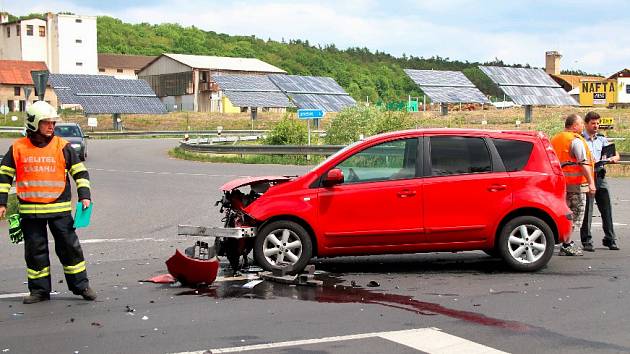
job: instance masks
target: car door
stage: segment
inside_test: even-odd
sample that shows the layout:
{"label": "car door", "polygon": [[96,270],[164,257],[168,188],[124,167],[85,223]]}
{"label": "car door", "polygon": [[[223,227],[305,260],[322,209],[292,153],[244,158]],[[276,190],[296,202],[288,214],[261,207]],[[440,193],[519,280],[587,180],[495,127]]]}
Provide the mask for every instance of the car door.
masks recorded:
{"label": "car door", "polygon": [[343,170],[344,182],[331,187],[322,187],[319,192],[319,225],[325,238],[326,247],[387,246],[418,243],[423,241],[422,187],[421,168],[416,162],[422,145],[418,137],[383,142],[365,149],[349,157],[334,167]]}
{"label": "car door", "polygon": [[425,174],[423,206],[425,224],[427,235],[427,242],[434,243],[469,242],[485,242],[492,233],[497,222],[498,215],[511,206],[512,198],[508,176],[502,163],[490,141],[480,136],[435,135],[425,138]]}

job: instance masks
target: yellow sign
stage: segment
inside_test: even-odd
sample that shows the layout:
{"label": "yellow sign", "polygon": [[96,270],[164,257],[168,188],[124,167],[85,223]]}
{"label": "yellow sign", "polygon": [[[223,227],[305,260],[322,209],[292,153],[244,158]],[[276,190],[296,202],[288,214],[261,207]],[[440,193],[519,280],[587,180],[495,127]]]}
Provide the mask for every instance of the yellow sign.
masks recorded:
{"label": "yellow sign", "polygon": [[607,106],[617,102],[617,93],[616,80],[603,80],[601,81],[581,81],[579,99],[581,106]]}
{"label": "yellow sign", "polygon": [[603,118],[603,116],[600,120],[600,124],[599,127],[605,129],[612,129],[614,125],[614,119],[612,118]]}

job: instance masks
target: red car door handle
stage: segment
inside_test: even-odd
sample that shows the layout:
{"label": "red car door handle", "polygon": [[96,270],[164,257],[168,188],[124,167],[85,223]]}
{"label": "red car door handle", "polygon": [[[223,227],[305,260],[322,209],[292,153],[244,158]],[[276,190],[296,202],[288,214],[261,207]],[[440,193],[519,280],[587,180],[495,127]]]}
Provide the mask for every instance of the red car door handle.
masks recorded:
{"label": "red car door handle", "polygon": [[415,190],[411,190],[405,189],[397,193],[398,196],[402,198],[411,197],[415,196],[416,195],[416,191]]}
{"label": "red car door handle", "polygon": [[502,191],[507,189],[507,185],[498,185],[496,184],[491,186],[487,189],[491,192],[495,192]]}

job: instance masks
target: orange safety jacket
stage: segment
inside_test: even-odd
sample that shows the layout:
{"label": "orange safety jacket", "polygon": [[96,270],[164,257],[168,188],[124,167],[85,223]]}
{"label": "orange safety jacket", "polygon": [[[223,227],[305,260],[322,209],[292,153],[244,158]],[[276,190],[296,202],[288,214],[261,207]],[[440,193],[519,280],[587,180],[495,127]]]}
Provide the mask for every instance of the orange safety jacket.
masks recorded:
{"label": "orange safety jacket", "polygon": [[[591,170],[594,171],[594,162],[592,155],[585,139],[580,134],[565,131],[557,134],[552,138],[551,143],[561,163],[572,162],[576,164],[566,165],[562,167],[567,185],[579,185],[587,183],[587,179],[583,174],[580,165],[587,164],[591,166]],[[579,138],[582,142],[585,148],[586,154],[586,162],[578,162],[570,153],[571,143],[575,138]]]}
{"label": "orange safety jacket", "polygon": [[13,157],[16,167],[16,193],[20,200],[35,203],[50,203],[58,199],[65,189],[67,171],[65,170],[66,162],[64,157],[63,150],[68,142],[61,138],[54,136],[50,143],[42,148],[34,146],[29,139],[25,137],[18,140],[13,144]]}

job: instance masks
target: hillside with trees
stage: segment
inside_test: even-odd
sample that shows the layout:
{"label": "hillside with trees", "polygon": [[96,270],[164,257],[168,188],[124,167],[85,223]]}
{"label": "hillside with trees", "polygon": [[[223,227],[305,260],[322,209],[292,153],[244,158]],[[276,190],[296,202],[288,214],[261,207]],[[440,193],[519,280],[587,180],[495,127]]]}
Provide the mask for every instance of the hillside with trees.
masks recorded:
{"label": "hillside with trees", "polygon": [[[202,30],[194,26],[184,27],[178,24],[167,23],[155,25],[147,23],[133,24],[125,23],[118,19],[101,15],[97,20],[98,46],[98,53],[146,55],[159,55],[163,53],[172,53],[257,58],[285,70],[290,74],[322,76],[331,76],[351,95],[358,101],[365,101],[368,97],[371,102],[383,102],[405,101],[409,95],[413,97],[422,97],[421,90],[404,74],[403,69],[425,69],[462,71],[479,89],[488,95],[503,98],[502,92],[478,69],[478,65],[507,65],[498,59],[484,63],[453,60],[436,56],[426,58],[403,54],[400,58],[377,50],[373,52],[366,48],[357,48],[339,49],[334,44],[314,45],[307,40],[293,39],[286,41],[263,40],[254,36],[235,36]],[[46,17],[42,14],[31,14],[18,18]]]}

